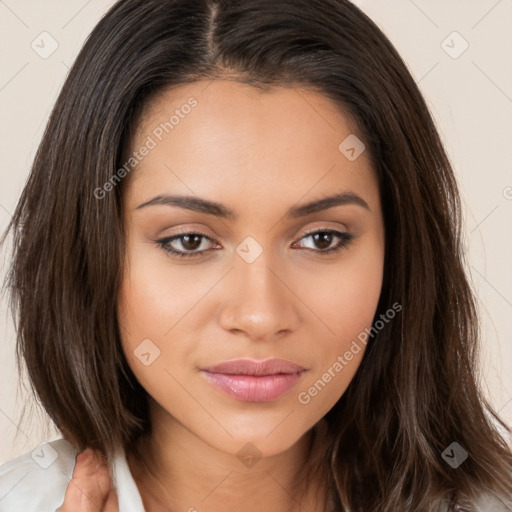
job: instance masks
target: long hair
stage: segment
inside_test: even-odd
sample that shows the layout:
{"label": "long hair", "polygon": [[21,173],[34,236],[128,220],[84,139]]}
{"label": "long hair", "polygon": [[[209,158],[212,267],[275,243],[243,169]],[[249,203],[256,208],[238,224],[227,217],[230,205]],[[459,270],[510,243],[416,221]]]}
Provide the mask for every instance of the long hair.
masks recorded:
{"label": "long hair", "polygon": [[[22,195],[5,234],[13,233],[12,263],[7,276],[17,331],[17,359],[25,364],[34,391],[56,426],[80,450],[90,446],[112,459],[114,446],[129,448],[149,429],[148,396],[129,368],[121,348],[116,307],[125,247],[122,213],[123,185],[100,197],[94,193],[118,173],[136,118],[158,91],[204,79],[224,78],[263,87],[311,88],[329,98],[355,121],[378,175],[386,234],[384,278],[376,319],[396,302],[404,306],[398,318],[369,341],[362,363],[344,395],[326,415],[325,445],[320,458],[337,511],[445,511],[455,499],[475,508],[484,494],[512,510],[512,454],[496,425],[510,432],[484,399],[475,378],[479,331],[474,297],[465,273],[461,236],[460,201],[453,171],[421,93],[395,48],[375,24],[357,7],[345,0],[119,0],[97,24],[72,67],[53,110]],[[455,442],[469,457],[455,470],[441,454]]]}

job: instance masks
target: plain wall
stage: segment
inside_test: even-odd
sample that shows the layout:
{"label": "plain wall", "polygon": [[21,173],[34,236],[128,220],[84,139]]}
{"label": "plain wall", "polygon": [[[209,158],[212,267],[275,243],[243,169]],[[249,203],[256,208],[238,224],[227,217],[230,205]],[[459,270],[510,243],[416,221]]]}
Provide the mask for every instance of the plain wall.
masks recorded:
{"label": "plain wall", "polygon": [[[512,2],[508,0],[428,0],[358,0],[357,4],[377,23],[398,49],[427,100],[455,169],[465,207],[467,246],[470,264],[468,271],[479,299],[482,325],[481,382],[486,396],[508,424],[512,424],[512,345],[511,341],[512,277],[510,266],[512,259],[511,217],[512,203],[511,149],[512,133],[512,33],[510,29]],[[114,3],[110,0],[5,0],[0,3],[0,131],[0,231],[5,229],[26,181],[33,158],[51,110],[68,70],[87,36],[104,12]],[[18,379],[14,355],[15,331],[4,293],[0,305],[1,370],[0,375],[0,464],[17,455],[34,448],[42,441],[60,437],[54,430],[44,431],[45,414],[28,414],[29,422],[18,424],[21,407],[32,404],[28,394],[17,395]],[[39,52],[49,51],[53,43],[45,31],[59,44],[56,52],[43,59],[31,46],[33,41]],[[8,261],[8,252],[4,250],[0,275],[3,280]]]}

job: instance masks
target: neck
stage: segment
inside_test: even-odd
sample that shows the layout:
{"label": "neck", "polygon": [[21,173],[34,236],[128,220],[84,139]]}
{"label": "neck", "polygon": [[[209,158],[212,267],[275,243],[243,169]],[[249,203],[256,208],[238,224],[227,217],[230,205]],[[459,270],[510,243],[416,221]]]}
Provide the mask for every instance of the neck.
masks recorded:
{"label": "neck", "polygon": [[[151,414],[152,434],[140,439],[135,449],[127,454],[127,460],[143,501],[146,512],[154,512],[240,510],[251,512],[262,511],[277,512],[301,510],[315,512],[325,511],[326,481],[305,480],[307,468],[311,468],[309,456],[318,451],[311,445],[314,439],[313,430],[308,431],[294,445],[284,452],[268,457],[245,461],[237,456],[219,450],[209,445],[157,406],[153,406]],[[167,416],[166,421],[162,421],[162,415]]]}

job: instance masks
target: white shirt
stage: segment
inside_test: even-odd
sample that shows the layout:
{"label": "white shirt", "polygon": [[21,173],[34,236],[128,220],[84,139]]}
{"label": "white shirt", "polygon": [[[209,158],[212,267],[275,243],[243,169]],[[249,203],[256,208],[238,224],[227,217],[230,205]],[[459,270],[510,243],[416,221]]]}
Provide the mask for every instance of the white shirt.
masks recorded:
{"label": "white shirt", "polygon": [[[0,466],[0,512],[54,512],[63,504],[65,493],[74,469],[77,452],[67,440],[59,439],[48,443],[43,443],[31,452],[26,453]],[[145,512],[140,494],[131,473],[123,450],[118,450],[113,461],[114,486],[116,489],[120,511],[127,512]]]}

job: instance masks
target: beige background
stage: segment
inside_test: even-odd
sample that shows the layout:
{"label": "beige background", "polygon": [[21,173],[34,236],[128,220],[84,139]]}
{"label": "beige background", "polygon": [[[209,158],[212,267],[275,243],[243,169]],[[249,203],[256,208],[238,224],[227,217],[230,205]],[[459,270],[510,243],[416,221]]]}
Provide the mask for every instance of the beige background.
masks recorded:
{"label": "beige background", "polygon": [[[507,422],[512,425],[512,347],[510,318],[512,313],[512,248],[511,225],[512,195],[511,154],[512,128],[512,33],[509,28],[512,17],[512,0],[503,0],[357,0],[357,4],[378,24],[397,47],[426,97],[456,171],[465,205],[467,244],[470,262],[469,271],[480,302],[482,325],[481,382],[486,395]],[[0,230],[4,230],[24,185],[32,160],[52,107],[70,66],[86,37],[101,16],[113,2],[109,0],[0,0],[0,107],[2,115],[0,125]],[[4,293],[0,305],[0,463],[35,447],[42,441],[59,437],[51,430],[44,432],[44,414],[30,413],[26,423],[18,424],[21,408],[32,401],[24,394],[17,396],[18,377],[14,361],[14,329]],[[41,32],[48,32],[59,45],[53,54],[44,59],[31,48],[32,41],[51,50],[52,39]],[[0,277],[4,275],[8,259],[3,250]]]}

